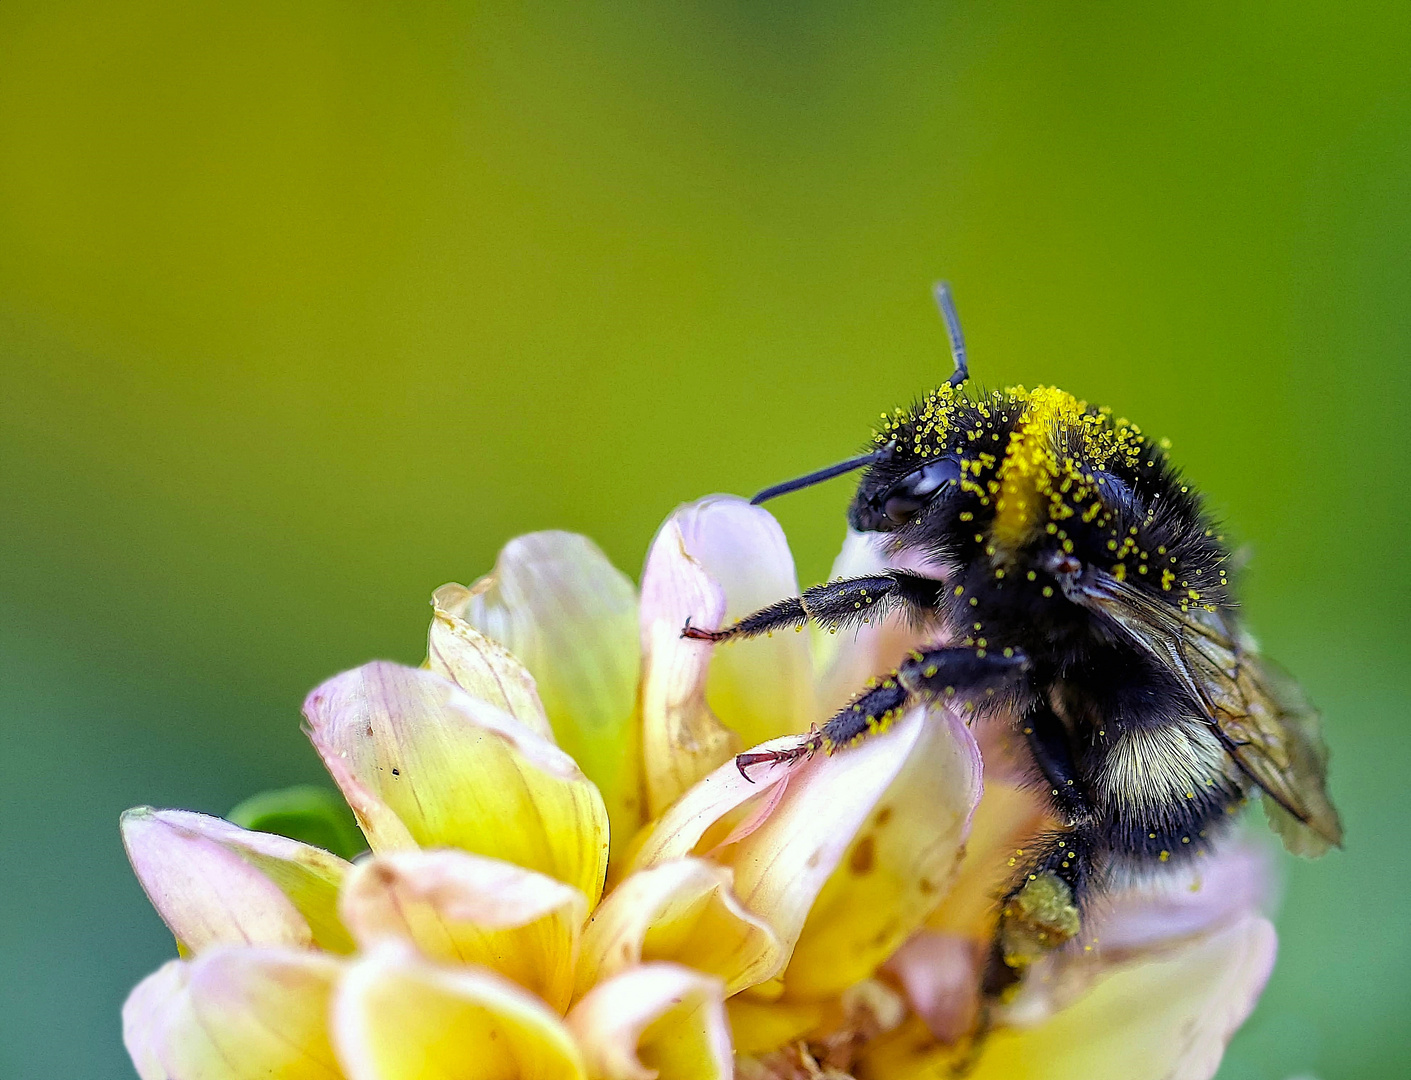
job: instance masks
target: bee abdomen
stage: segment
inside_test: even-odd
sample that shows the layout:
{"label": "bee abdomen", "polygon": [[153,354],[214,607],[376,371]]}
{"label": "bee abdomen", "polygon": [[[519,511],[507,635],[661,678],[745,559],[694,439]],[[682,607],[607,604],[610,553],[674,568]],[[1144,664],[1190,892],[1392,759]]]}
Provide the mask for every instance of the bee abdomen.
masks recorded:
{"label": "bee abdomen", "polygon": [[1178,717],[1122,730],[1108,743],[1097,771],[1096,799],[1102,830],[1118,860],[1165,862],[1206,853],[1210,841],[1221,832],[1244,796],[1237,770],[1209,725],[1194,717]]}

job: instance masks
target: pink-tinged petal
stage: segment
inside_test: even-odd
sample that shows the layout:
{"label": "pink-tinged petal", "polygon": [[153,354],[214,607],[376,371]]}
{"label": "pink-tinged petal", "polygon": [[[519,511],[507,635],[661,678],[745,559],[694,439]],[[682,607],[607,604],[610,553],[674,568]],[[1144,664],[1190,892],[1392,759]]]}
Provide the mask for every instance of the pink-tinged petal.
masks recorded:
{"label": "pink-tinged petal", "polygon": [[1268,854],[1238,842],[1221,850],[1219,854],[1107,897],[1093,913],[1082,933],[1083,949],[1064,949],[1044,957],[1033,967],[1020,992],[1007,1006],[1007,1015],[1015,1022],[1030,1027],[1079,1000],[1096,983],[1135,958],[1181,948],[1192,937],[1208,934],[1257,913],[1271,886]]}
{"label": "pink-tinged petal", "polygon": [[1085,934],[1103,955],[1118,955],[1158,947],[1167,942],[1227,925],[1258,909],[1268,901],[1273,887],[1273,871],[1267,851],[1246,842],[1223,845],[1217,853],[1143,886],[1117,893],[1095,916]]}
{"label": "pink-tinged petal", "polygon": [[464,1080],[469,1077],[585,1080],[581,1053],[561,1020],[544,1003],[514,983],[490,971],[473,967],[452,968],[432,963],[409,950],[389,944],[353,962],[337,988],[331,1012],[331,1026],[338,1057],[349,1080]]}
{"label": "pink-tinged petal", "polygon": [[569,756],[506,713],[430,672],[379,661],[332,678],[314,691],[304,704],[310,737],[355,812],[375,853],[414,846],[455,847],[539,871],[577,888],[594,903],[601,891],[606,867],[608,828],[602,797]]}
{"label": "pink-tinged petal", "polygon": [[926,922],[930,929],[988,942],[994,933],[998,910],[996,898],[1002,895],[1022,863],[1024,845],[1046,830],[1049,820],[1047,806],[1031,785],[1024,786],[995,778],[986,755],[984,793],[976,809],[960,869],[943,904],[936,908]]}
{"label": "pink-tinged petal", "polygon": [[[830,901],[813,922],[797,958],[800,968],[785,971],[785,986],[792,992],[815,993],[862,979],[926,914],[925,904],[939,900],[979,786],[979,761],[965,729],[940,712],[929,718],[916,709],[884,732],[830,756],[822,754],[793,766],[778,765],[753,769],[750,783],[729,763],[684,794],[643,842],[635,862],[642,867],[698,853],[734,869],[736,894],[747,908],[769,922],[791,954],[823,889],[847,858],[841,882],[829,890]],[[876,939],[877,949],[843,926],[849,917],[858,919]],[[917,830],[915,824],[926,811],[936,814],[929,832]],[[870,899],[884,906],[875,912],[854,906]],[[766,747],[794,746],[796,739],[779,739]],[[827,956],[828,950],[844,947],[858,951]],[[773,802],[772,810],[761,819],[757,808]],[[918,809],[903,805],[907,797],[919,800]]]}
{"label": "pink-tinged petal", "polygon": [[[878,797],[811,908],[784,976],[786,993],[793,998],[830,997],[872,974],[945,897],[964,850],[973,814],[982,792],[981,764],[976,744],[963,720],[946,709],[916,710],[916,737],[897,774]],[[847,788],[833,788],[833,799],[854,797]],[[858,752],[859,747],[840,751],[839,756]]]}
{"label": "pink-tinged petal", "polygon": [[922,1020],[932,1035],[946,1043],[954,1043],[974,1028],[979,1012],[983,949],[974,939],[951,934],[923,930],[908,940],[886,963],[886,970],[900,982],[911,1008]]}
{"label": "pink-tinged petal", "polygon": [[[936,630],[920,630],[899,610],[878,618],[874,616],[860,626],[832,632],[826,627],[813,629],[814,668],[818,673],[819,715],[831,715],[854,697],[869,679],[893,671],[911,650],[940,641]],[[850,530],[831,570],[829,580],[876,574],[891,565],[881,547],[879,534],[862,534]]]}
{"label": "pink-tinged petal", "polygon": [[[688,553],[725,592],[724,624],[785,598],[798,595],[799,589],[792,556],[779,523],[765,510],[733,496],[712,496],[680,508],[672,517]],[[787,631],[768,637],[716,647],[709,671],[707,699],[716,716],[749,746],[786,733],[806,730],[816,717],[808,636]],[[704,615],[691,619],[696,626],[704,625]]]}
{"label": "pink-tinged petal", "polygon": [[328,1040],[327,1017],[331,990],[341,968],[337,960],[315,952],[275,947],[242,947],[218,946],[189,961],[172,961],[134,988],[123,1009],[124,1041],[142,1080],[344,1080]]}
{"label": "pink-tinged petal", "polygon": [[630,836],[642,821],[640,756],[636,710],[640,661],[637,603],[634,586],[589,539],[575,534],[550,531],[521,536],[503,547],[492,573],[476,582],[462,601],[447,610],[510,651],[531,673],[558,742],[602,792],[615,835]]}
{"label": "pink-tinged petal", "polygon": [[299,947],[317,946],[335,952],[350,952],[353,944],[337,918],[337,893],[349,864],[327,852],[285,837],[242,829],[225,820],[191,812],[138,807],[122,814],[120,833],[139,881],[182,948],[192,954],[216,944],[281,944]]}
{"label": "pink-tinged petal", "polygon": [[776,975],[785,956],[776,934],[766,921],[746,909],[731,891],[731,870],[699,859],[679,859],[635,872],[614,888],[594,914],[585,931],[577,982],[579,996],[594,984],[634,965],[654,961],[672,961],[722,979],[729,995]]}
{"label": "pink-tinged petal", "polygon": [[648,818],[655,818],[686,789],[739,751],[740,739],[721,723],[706,703],[706,686],[713,648],[706,642],[682,638],[682,630],[689,618],[699,626],[718,627],[725,614],[725,591],[707,575],[700,563],[687,552],[677,519],[673,516],[662,526],[648,554],[642,578],[640,623],[643,664],[641,691],[642,738]]}
{"label": "pink-tinged petal", "polygon": [[184,994],[188,977],[188,963],[180,960],[172,960],[144,979],[130,992],[122,1011],[123,1041],[140,1080],[172,1080],[160,1056],[160,1044],[165,1031],[169,1004]]}
{"label": "pink-tinged petal", "polygon": [[[1272,968],[1277,944],[1272,925],[1263,917],[1248,915],[1234,924],[1153,957],[1140,958],[1111,970],[1071,1006],[1028,1027],[1001,1028],[988,1036],[974,1069],[966,1074],[972,1080],[1083,1080],[1109,1076],[1132,1080],[1207,1080],[1215,1074],[1227,1042],[1252,1010]],[[906,1028],[871,1049],[864,1064],[868,1074],[899,1080],[922,1080],[945,1074],[955,1051],[917,1038],[915,1029]]]}
{"label": "pink-tinged petal", "polygon": [[533,677],[522,663],[502,645],[486,637],[457,615],[470,602],[471,590],[452,582],[437,589],[432,598],[433,617],[428,634],[427,668],[451,680],[472,696],[498,707],[544,738],[552,741],[554,737]]}
{"label": "pink-tinged petal", "polygon": [[588,1076],[594,1080],[727,1080],[733,1076],[731,1037],[723,1002],[723,986],[718,980],[677,964],[657,963],[630,968],[593,988],[568,1014],[567,1023],[583,1051]]}
{"label": "pink-tinged petal", "polygon": [[567,1008],[572,990],[580,929],[587,914],[587,900],[579,890],[544,875],[504,862],[450,849],[432,851],[390,852],[359,863],[349,875],[340,900],[344,920],[363,949],[370,949],[387,940],[411,942],[428,958],[451,963],[476,964],[495,970],[533,992],[559,1011]]}

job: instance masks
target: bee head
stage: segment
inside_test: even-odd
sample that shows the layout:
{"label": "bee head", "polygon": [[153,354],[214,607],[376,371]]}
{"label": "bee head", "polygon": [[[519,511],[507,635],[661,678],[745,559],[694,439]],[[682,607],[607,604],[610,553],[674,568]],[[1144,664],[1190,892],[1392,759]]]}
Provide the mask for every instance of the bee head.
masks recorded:
{"label": "bee head", "polygon": [[919,458],[899,454],[893,442],[868,469],[862,479],[848,512],[849,525],[857,531],[891,533],[919,523],[933,505],[954,497],[959,493],[962,467],[960,459],[956,455],[944,454]]}
{"label": "bee head", "polygon": [[947,384],[913,407],[885,416],[849,512],[850,525],[859,531],[889,534],[892,549],[919,547],[955,563],[987,561],[997,569],[1072,564],[1075,557],[1087,565],[1114,565],[1131,552],[1150,515],[1151,479],[1165,469],[1164,454],[1130,424],[1053,387],[1013,387],[971,399]]}

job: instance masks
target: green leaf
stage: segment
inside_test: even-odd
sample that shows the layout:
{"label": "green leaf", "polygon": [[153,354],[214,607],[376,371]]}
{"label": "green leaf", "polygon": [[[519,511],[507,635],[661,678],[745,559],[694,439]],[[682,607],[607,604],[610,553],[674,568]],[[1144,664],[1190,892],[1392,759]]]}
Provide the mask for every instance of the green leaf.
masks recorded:
{"label": "green leaf", "polygon": [[246,829],[280,835],[322,848],[345,859],[351,859],[367,850],[367,845],[350,811],[340,797],[325,789],[308,784],[256,794],[242,801],[226,815],[228,820]]}

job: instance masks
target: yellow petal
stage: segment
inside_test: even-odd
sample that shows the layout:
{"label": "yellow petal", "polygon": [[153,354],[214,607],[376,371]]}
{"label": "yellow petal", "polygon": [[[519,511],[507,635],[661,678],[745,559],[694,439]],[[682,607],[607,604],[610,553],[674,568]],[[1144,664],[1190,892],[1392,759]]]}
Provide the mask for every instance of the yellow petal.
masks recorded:
{"label": "yellow petal", "polygon": [[453,681],[472,696],[488,702],[513,716],[531,730],[549,740],[554,738],[532,675],[518,659],[500,644],[486,637],[454,613],[464,609],[471,596],[470,590],[453,582],[437,589],[432,598],[433,618],[428,634],[428,669]]}
{"label": "yellow petal", "polygon": [[429,959],[486,966],[526,987],[559,1011],[567,1008],[571,994],[580,928],[587,914],[587,901],[581,892],[552,878],[514,865],[452,849],[385,853],[358,864],[349,875],[340,900],[344,920],[364,950],[390,939],[411,942]]}
{"label": "yellow petal", "polygon": [[992,937],[999,912],[996,897],[1002,896],[1025,857],[1022,853],[1025,845],[1043,832],[1048,819],[1046,807],[1033,788],[995,777],[994,771],[986,770],[984,793],[975,812],[960,871],[945,899],[926,921],[931,929],[986,942]]}
{"label": "yellow petal", "polygon": [[465,1080],[471,1078],[546,1080],[584,1080],[581,1054],[563,1023],[545,1004],[515,984],[490,971],[473,967],[452,968],[436,965],[398,946],[384,946],[353,964],[340,983],[333,1003],[331,1024],[338,1055],[349,1080]]}
{"label": "yellow petal", "polygon": [[[784,598],[799,595],[793,559],[782,530],[769,512],[734,496],[713,496],[682,507],[673,516],[687,551],[725,591],[725,624]],[[716,716],[749,746],[788,732],[804,731],[816,718],[809,639],[804,634],[787,631],[763,638],[715,647],[709,671],[707,699]],[[703,625],[703,618],[692,618],[695,625]]]}
{"label": "yellow petal", "polygon": [[1274,888],[1275,875],[1270,864],[1270,853],[1266,848],[1237,840],[1223,844],[1213,856],[1196,860],[1173,873],[1110,896],[1085,928],[1085,937],[1092,937],[1103,957],[1128,956],[1140,950],[1162,947],[1179,938],[1209,931],[1260,910]]}
{"label": "yellow petal", "polygon": [[410,845],[455,847],[533,869],[573,886],[595,903],[604,880],[608,842],[606,814],[598,791],[567,755],[500,709],[474,698],[435,673],[378,661],[333,678],[315,690],[304,704],[310,737],[358,817],[374,851],[398,850]]}
{"label": "yellow petal", "polygon": [[[1141,959],[1112,971],[1077,1002],[1031,1029],[1003,1029],[990,1034],[969,1080],[1082,1080],[1111,1076],[1131,1080],[1207,1080],[1215,1074],[1227,1042],[1252,1009],[1272,967],[1276,946],[1273,926],[1261,916],[1249,915],[1235,924],[1153,958]],[[896,1080],[929,1080],[949,1076],[950,1051],[933,1046],[924,1048],[913,1038],[883,1039],[867,1058],[868,1073]]]}
{"label": "yellow petal", "polygon": [[636,597],[633,585],[588,538],[565,532],[544,532],[518,537],[502,549],[493,572],[473,585],[462,603],[449,611],[511,651],[532,674],[559,745],[574,758],[602,792],[616,836],[629,837],[642,821],[640,750],[635,719],[640,656]]}
{"label": "yellow petal", "polygon": [[349,864],[327,852],[281,836],[245,830],[224,820],[191,812],[138,807],[122,814],[121,835],[137,876],[153,904],[187,953],[197,953],[214,944],[282,944],[349,952],[353,944],[337,918],[337,893]]}
{"label": "yellow petal", "polygon": [[215,946],[191,961],[172,961],[134,988],[123,1009],[123,1036],[141,1080],[343,1080],[327,1036],[327,1018],[331,989],[339,971],[339,961],[315,952],[275,947]]}
{"label": "yellow petal", "polygon": [[[820,970],[829,940],[864,947],[836,923],[855,916],[886,941],[899,941],[926,912],[917,908],[945,883],[944,870],[956,852],[958,815],[963,822],[978,791],[978,756],[963,727],[952,724],[940,711],[931,720],[918,708],[899,720],[889,730],[830,756],[821,755],[791,767],[781,765],[751,770],[752,783],[745,780],[731,762],[684,794],[648,835],[637,855],[637,865],[651,865],[697,853],[734,869],[736,896],[773,927],[790,954],[821,891],[846,856],[864,865],[862,830],[872,834],[872,867],[887,866],[876,891],[849,867],[860,897],[874,895],[892,906],[877,912],[830,907],[829,920],[815,924],[799,976],[801,993],[835,981]],[[912,792],[938,818],[930,824],[936,834],[918,828],[919,811],[903,806],[887,794],[899,776],[905,780],[899,793]],[[853,972],[881,961],[869,948],[856,959],[834,956],[838,969]],[[900,825],[894,838],[889,823],[877,824],[877,813],[885,805]],[[919,871],[915,883],[899,880],[900,866]],[[767,746],[793,746],[795,739],[780,739]],[[920,752],[914,769],[905,768],[914,751]],[[921,777],[927,767],[938,771],[933,779]]]}
{"label": "yellow petal", "polygon": [[657,963],[631,968],[598,985],[571,1010],[566,1021],[583,1051],[588,1076],[595,1080],[729,1080],[733,1075],[730,1031],[723,1004],[723,988],[719,981],[676,964]]}
{"label": "yellow petal", "polygon": [[769,1053],[797,1040],[820,1026],[829,1014],[828,1004],[818,1002],[765,1002],[746,995],[729,998],[726,1003],[736,1053],[742,1056]]}
{"label": "yellow petal", "polygon": [[741,746],[739,738],[721,724],[706,703],[705,692],[712,651],[709,643],[682,638],[682,629],[689,618],[699,626],[719,626],[725,611],[724,592],[686,550],[680,528],[674,516],[663,525],[648,554],[642,578],[641,635],[643,662],[641,693],[642,736],[648,816],[654,819],[687,788],[734,755]]}
{"label": "yellow petal", "polygon": [[591,985],[643,961],[673,961],[722,979],[728,995],[776,975],[785,956],[781,945],[769,924],[743,907],[731,890],[731,870],[699,859],[671,860],[630,875],[607,896],[585,930],[576,994],[582,995]]}
{"label": "yellow petal", "polygon": [[927,711],[917,710],[915,741],[898,773],[878,799],[810,910],[784,978],[787,995],[798,999],[830,996],[867,977],[923,922],[945,895],[964,849],[972,815],[982,791],[979,751],[965,723],[943,707]]}

